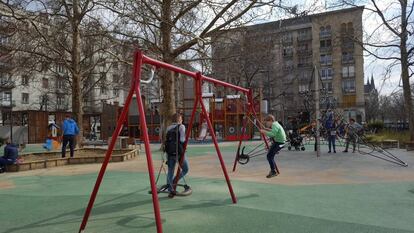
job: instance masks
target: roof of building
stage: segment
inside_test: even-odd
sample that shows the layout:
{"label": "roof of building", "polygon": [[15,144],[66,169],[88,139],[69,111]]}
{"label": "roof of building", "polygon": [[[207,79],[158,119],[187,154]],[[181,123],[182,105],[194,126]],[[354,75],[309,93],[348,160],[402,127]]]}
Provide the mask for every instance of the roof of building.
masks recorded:
{"label": "roof of building", "polygon": [[269,22],[257,24],[234,28],[226,30],[221,30],[224,31],[241,30],[245,30],[264,31],[270,29],[276,29],[285,28],[291,26],[309,23],[311,23],[312,18],[340,13],[350,12],[360,10],[362,11],[365,7],[363,6],[355,6],[357,7],[353,7],[324,12],[306,15],[300,15],[295,17]]}

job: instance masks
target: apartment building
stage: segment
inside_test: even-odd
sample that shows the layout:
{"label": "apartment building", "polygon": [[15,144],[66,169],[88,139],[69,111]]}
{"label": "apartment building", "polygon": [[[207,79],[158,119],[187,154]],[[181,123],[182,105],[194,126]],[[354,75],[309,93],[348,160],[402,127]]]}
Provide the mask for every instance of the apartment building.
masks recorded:
{"label": "apartment building", "polygon": [[354,118],[360,122],[365,121],[363,50],[357,41],[362,41],[362,18],[363,6],[292,18],[284,20],[232,29],[218,33],[213,39],[212,57],[213,61],[213,74],[215,78],[253,88],[262,92],[264,99],[268,100],[268,111],[280,118],[286,120],[288,116],[296,116],[303,112],[313,114],[315,107],[315,79],[319,80],[320,94],[320,105],[321,111],[331,107],[342,113],[345,118]]}

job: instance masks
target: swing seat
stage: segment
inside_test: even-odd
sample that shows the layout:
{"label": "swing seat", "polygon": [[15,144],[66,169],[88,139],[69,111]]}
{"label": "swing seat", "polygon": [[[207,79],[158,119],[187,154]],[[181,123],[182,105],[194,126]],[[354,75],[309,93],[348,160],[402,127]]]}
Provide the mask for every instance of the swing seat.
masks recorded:
{"label": "swing seat", "polygon": [[[191,190],[190,186],[182,184],[177,184],[177,188],[179,187],[183,187],[184,189],[185,190],[181,191],[176,190],[176,192],[175,196],[188,196],[192,194],[192,188]],[[169,194],[168,187],[168,186],[169,185],[165,184],[157,188],[157,193],[164,193]],[[149,194],[152,194],[152,190],[148,191]]]}
{"label": "swing seat", "polygon": [[238,163],[242,164],[243,165],[247,164],[248,163],[250,159],[249,155],[245,154],[244,153],[244,149],[243,147],[242,152],[243,153],[239,154],[238,159]]}

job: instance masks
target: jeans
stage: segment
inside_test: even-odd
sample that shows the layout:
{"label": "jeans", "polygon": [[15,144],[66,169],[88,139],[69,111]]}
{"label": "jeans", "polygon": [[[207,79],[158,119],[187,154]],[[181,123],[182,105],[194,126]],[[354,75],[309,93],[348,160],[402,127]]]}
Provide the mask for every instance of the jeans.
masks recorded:
{"label": "jeans", "polygon": [[336,135],[329,135],[328,138],[329,151],[331,151],[331,147],[332,145],[333,151],[336,151],[335,145]]}
{"label": "jeans", "polygon": [[0,167],[5,167],[6,165],[10,165],[15,163],[16,162],[10,159],[7,159],[3,157],[0,157]]}
{"label": "jeans", "polygon": [[[170,193],[173,189],[173,184],[176,177],[174,175],[176,162],[176,158],[172,156],[168,156],[167,164],[168,168],[167,179],[168,190]],[[189,169],[188,161],[184,158],[181,168],[180,176],[177,182],[187,174]]]}
{"label": "jeans", "polygon": [[74,155],[75,138],[75,136],[73,135],[65,135],[63,136],[62,151],[62,158],[66,157],[65,156],[67,143],[68,144],[69,142],[70,153],[70,157],[73,157]]}
{"label": "jeans", "polygon": [[275,158],[276,153],[282,149],[280,146],[281,145],[285,144],[283,143],[274,142],[269,149],[268,153],[267,154],[267,159],[269,163],[271,171],[276,172],[276,163],[274,158]]}

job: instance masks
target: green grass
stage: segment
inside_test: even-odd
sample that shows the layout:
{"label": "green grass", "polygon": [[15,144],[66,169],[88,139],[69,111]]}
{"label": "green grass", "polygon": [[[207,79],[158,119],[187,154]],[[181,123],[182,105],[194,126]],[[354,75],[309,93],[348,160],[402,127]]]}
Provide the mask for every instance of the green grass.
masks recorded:
{"label": "green grass", "polygon": [[381,133],[367,135],[368,140],[369,140],[372,142],[381,142],[385,140],[397,140],[401,143],[409,141],[410,138],[409,131],[398,131],[384,130],[380,132]]}

